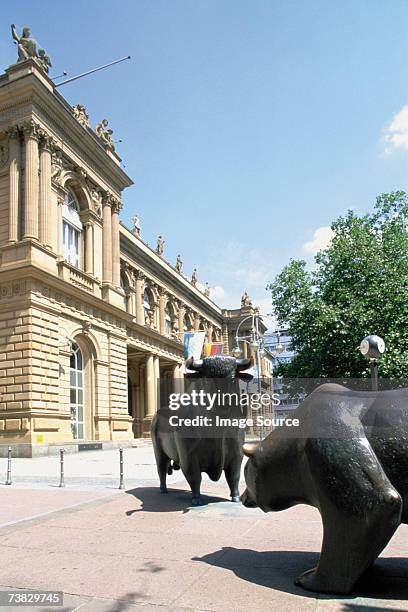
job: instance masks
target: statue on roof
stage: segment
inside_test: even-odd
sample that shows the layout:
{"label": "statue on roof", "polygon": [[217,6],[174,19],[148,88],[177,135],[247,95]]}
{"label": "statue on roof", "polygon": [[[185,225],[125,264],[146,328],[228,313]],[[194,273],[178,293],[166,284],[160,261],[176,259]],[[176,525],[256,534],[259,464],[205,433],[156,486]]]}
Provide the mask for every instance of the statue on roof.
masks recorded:
{"label": "statue on roof", "polygon": [[44,49],[39,49],[37,52],[37,43],[35,39],[31,37],[31,32],[29,26],[24,26],[22,32],[21,36],[18,35],[15,24],[11,24],[11,30],[12,36],[18,47],[18,62],[22,62],[28,59],[33,58],[42,69],[47,73],[49,72],[49,68],[52,66],[50,58],[46,53]]}
{"label": "statue on roof", "polygon": [[37,44],[35,40],[31,36],[31,32],[29,26],[24,26],[22,31],[22,35],[18,36],[16,29],[16,25],[12,24],[11,29],[12,36],[18,46],[18,62],[24,61],[30,58],[38,58],[37,49]]}
{"label": "statue on roof", "polygon": [[136,237],[140,237],[141,231],[141,224],[139,216],[136,214],[132,217],[133,229],[132,227],[132,232]]}
{"label": "statue on roof", "polygon": [[204,294],[206,297],[210,297],[210,287],[208,282],[206,282],[204,288]]}
{"label": "statue on roof", "polygon": [[102,119],[102,121],[96,125],[95,131],[97,135],[103,143],[107,147],[114,151],[115,149],[114,143],[112,138],[113,132],[111,129],[108,129],[108,119]]}
{"label": "statue on roof", "polygon": [[78,121],[82,125],[85,127],[89,127],[89,118],[88,114],[84,105],[80,104],[76,104],[73,108],[73,112],[75,117]]}
{"label": "statue on roof", "polygon": [[51,68],[52,66],[51,61],[49,57],[46,53],[44,49],[40,48],[38,51],[38,56],[37,60],[38,62],[46,73],[48,74],[50,66]]}
{"label": "statue on roof", "polygon": [[178,254],[177,257],[176,261],[175,268],[178,273],[181,273],[182,271],[183,263],[180,254]]}
{"label": "statue on roof", "polygon": [[157,239],[156,253],[160,256],[164,255],[163,254],[164,248],[164,241],[161,235],[159,235]]}
{"label": "statue on roof", "polygon": [[245,291],[241,299],[241,307],[250,307],[252,306],[252,302],[247,292],[248,291]]}
{"label": "statue on roof", "polygon": [[192,273],[191,282],[191,284],[196,287],[198,279],[197,270],[195,267]]}

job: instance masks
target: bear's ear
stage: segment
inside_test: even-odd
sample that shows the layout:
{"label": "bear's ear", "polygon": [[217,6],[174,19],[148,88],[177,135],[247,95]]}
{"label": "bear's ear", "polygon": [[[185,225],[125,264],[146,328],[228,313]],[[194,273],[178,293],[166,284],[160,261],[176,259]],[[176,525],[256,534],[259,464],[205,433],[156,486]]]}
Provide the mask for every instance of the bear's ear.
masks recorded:
{"label": "bear's ear", "polygon": [[259,444],[257,443],[245,443],[243,446],[243,451],[244,455],[250,458],[253,457],[258,449]]}

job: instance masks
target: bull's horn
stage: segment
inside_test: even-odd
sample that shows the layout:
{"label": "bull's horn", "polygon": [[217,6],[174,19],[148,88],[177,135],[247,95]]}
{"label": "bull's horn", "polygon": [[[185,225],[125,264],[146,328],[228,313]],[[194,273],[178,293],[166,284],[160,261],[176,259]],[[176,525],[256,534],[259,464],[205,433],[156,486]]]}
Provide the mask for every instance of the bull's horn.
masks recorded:
{"label": "bull's horn", "polygon": [[185,363],[185,367],[190,370],[195,370],[193,371],[199,372],[202,368],[203,364],[203,360],[194,360],[194,359],[193,355],[187,359]]}
{"label": "bull's horn", "polygon": [[251,368],[252,360],[251,358],[242,358],[236,360],[236,367],[238,372],[242,370],[247,370],[250,366]]}
{"label": "bull's horn", "polygon": [[243,452],[245,456],[249,457],[253,457],[255,454],[258,448],[259,444],[257,443],[245,443],[243,446]]}

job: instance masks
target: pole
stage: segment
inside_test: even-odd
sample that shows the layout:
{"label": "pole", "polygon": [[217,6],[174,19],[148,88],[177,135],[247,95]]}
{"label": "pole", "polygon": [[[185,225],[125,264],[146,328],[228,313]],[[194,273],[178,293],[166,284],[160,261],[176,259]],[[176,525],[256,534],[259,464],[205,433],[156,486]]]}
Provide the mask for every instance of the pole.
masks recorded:
{"label": "pole", "polygon": [[64,448],[61,448],[60,451],[60,481],[59,486],[60,488],[64,488],[65,487],[64,474]]}
{"label": "pole", "polygon": [[7,485],[11,485],[12,484],[11,473],[11,460],[12,448],[10,447],[8,447],[7,462],[7,475],[5,484]]}
{"label": "pole", "polygon": [[55,85],[56,88],[74,81],[78,79],[106,68],[118,63],[122,62],[126,60],[131,59],[130,55],[114,61],[104,65],[88,71],[61,82]]}
{"label": "pole", "polygon": [[[260,342],[259,327],[259,320],[258,316],[254,319],[255,336],[257,344],[256,354],[258,374],[258,388],[259,398],[263,397],[262,396],[261,366]],[[264,436],[264,423],[263,425],[264,417],[264,409],[262,401],[260,408],[261,414],[260,439],[260,449],[262,449],[262,444]]]}
{"label": "pole", "polygon": [[119,489],[124,489],[124,481],[123,462],[123,448],[119,448],[120,468],[120,476]]}
{"label": "pole", "polygon": [[377,359],[371,357],[370,361],[371,381],[372,391],[378,391],[378,364]]}

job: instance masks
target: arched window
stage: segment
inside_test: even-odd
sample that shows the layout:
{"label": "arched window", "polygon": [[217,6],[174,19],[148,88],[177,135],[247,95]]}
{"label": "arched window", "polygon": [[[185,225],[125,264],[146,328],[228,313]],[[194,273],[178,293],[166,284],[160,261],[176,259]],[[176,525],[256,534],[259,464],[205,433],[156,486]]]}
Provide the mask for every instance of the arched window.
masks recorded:
{"label": "arched window", "polygon": [[71,429],[74,439],[85,439],[84,403],[84,382],[83,378],[84,370],[83,356],[79,347],[76,343],[72,343],[70,359],[70,401],[71,423]]}
{"label": "arched window", "polygon": [[165,309],[165,334],[169,336],[170,336],[172,332],[172,319],[170,309],[168,305],[167,305]]}
{"label": "arched window", "polygon": [[79,213],[80,209],[79,204],[70,190],[66,195],[62,209],[62,240],[63,254],[65,261],[78,268],[82,267],[82,234],[83,228]]}

